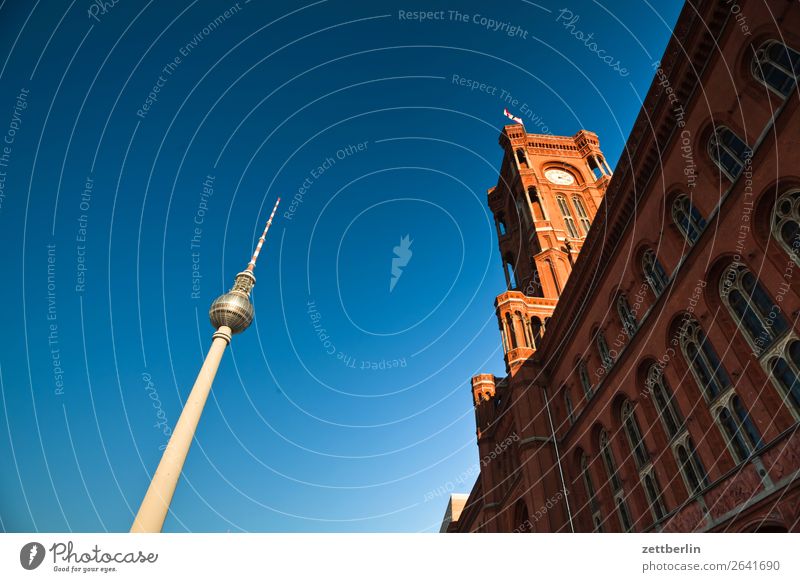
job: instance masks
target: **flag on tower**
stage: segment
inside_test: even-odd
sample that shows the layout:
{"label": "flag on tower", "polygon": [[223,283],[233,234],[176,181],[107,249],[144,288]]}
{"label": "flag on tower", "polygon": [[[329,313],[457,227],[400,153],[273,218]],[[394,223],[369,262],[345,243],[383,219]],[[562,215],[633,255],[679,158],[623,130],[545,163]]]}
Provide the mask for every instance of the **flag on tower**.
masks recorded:
{"label": "flag on tower", "polygon": [[515,122],[519,124],[523,124],[523,123],[522,119],[511,114],[507,109],[508,108],[504,108],[504,115]]}

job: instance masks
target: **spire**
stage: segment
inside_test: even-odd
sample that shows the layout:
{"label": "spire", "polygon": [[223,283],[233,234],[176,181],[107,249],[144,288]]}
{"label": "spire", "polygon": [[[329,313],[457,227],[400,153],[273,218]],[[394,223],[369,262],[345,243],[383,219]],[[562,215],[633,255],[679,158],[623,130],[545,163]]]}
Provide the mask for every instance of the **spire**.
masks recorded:
{"label": "spire", "polygon": [[246,271],[253,272],[260,252],[271,224],[280,202],[280,197],[278,197],[262,234],[253,253],[252,257],[247,266]]}

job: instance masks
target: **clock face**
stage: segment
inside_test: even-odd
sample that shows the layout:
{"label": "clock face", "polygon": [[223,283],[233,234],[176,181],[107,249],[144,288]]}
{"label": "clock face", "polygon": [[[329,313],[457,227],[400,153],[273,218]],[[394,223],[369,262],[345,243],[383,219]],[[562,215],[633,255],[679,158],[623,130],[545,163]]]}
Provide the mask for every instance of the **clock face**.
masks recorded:
{"label": "clock face", "polygon": [[551,182],[555,184],[562,185],[570,185],[574,183],[574,177],[569,173],[563,170],[557,169],[550,169],[544,172],[546,178]]}

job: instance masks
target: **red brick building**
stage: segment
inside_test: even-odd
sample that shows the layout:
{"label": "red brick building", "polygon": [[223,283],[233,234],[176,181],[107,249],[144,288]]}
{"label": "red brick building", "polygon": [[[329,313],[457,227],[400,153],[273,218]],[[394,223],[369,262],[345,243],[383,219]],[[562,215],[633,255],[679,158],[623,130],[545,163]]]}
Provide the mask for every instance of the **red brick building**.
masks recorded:
{"label": "red brick building", "polygon": [[796,75],[800,70],[800,4],[784,0],[758,0],[732,4],[716,0],[686,3],[613,176],[592,132],[581,131],[572,137],[528,134],[522,125],[506,125],[499,139],[505,154],[497,186],[488,191],[509,289],[497,297],[496,308],[505,353],[507,376],[479,375],[472,382],[480,457],[492,454],[492,461],[484,464],[464,508],[445,529],[458,532],[719,531],[800,531],[800,199],[800,102]]}

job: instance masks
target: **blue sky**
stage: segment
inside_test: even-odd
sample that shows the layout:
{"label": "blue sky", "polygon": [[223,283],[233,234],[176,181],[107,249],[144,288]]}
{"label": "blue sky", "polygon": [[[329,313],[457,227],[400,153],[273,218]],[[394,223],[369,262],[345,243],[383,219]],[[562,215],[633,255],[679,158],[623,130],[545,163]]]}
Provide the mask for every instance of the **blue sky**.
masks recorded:
{"label": "blue sky", "polygon": [[[211,340],[208,306],[244,266],[277,195],[284,199],[256,271],[255,323],[234,341],[224,358],[175,496],[164,531],[436,531],[444,510],[447,490],[469,492],[478,460],[469,379],[474,373],[504,374],[492,299],[505,287],[485,190],[495,184],[502,154],[497,142],[505,107],[526,120],[527,131],[571,135],[583,128],[596,132],[611,166],[617,161],[680,10],[681,2],[646,2],[362,3],[342,2],[253,2],[121,2],[103,11],[88,3],[63,2],[57,7],[7,1],[0,8],[0,135],[0,156],[0,222],[4,342],[0,360],[0,528],[6,531],[127,531]],[[390,292],[393,250],[406,235],[411,254]],[[422,22],[411,14],[422,9],[434,12]]]}

